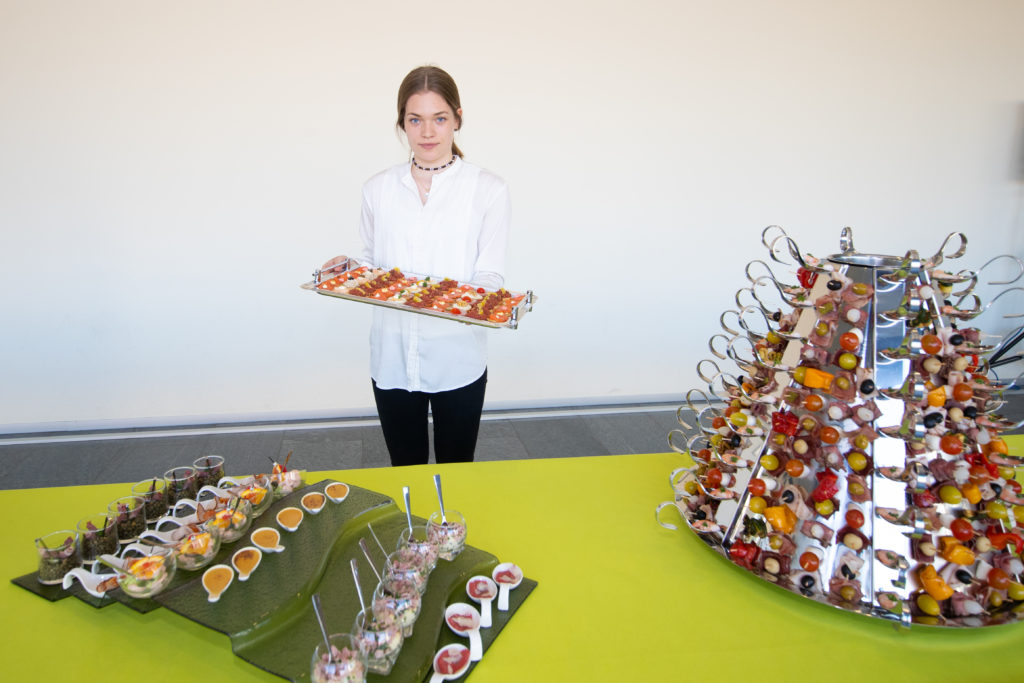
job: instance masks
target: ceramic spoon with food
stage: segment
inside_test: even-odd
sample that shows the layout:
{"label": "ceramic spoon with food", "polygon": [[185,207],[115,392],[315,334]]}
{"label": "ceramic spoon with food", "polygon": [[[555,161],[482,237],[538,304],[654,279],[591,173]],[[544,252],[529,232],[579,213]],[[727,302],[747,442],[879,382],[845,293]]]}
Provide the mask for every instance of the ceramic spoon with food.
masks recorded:
{"label": "ceramic spoon with food", "polygon": [[480,614],[475,607],[466,603],[452,603],[445,611],[445,621],[449,628],[457,635],[461,637],[468,637],[470,642],[470,661],[478,661],[482,660],[483,651],[480,633]]}
{"label": "ceramic spoon with food", "polygon": [[497,608],[501,611],[508,611],[509,607],[509,592],[519,586],[523,578],[523,573],[521,569],[513,563],[501,563],[492,571],[492,577],[499,587],[498,601]]}
{"label": "ceramic spoon with food", "polygon": [[492,601],[498,594],[498,588],[494,581],[488,577],[480,575],[471,577],[467,583],[466,590],[468,596],[474,601],[481,605],[481,628],[488,628],[492,626]]}
{"label": "ceramic spoon with food", "polygon": [[442,648],[435,656],[433,660],[433,666],[434,672],[429,683],[440,683],[444,681],[457,679],[465,673],[471,662],[470,650],[461,644],[455,643]]}

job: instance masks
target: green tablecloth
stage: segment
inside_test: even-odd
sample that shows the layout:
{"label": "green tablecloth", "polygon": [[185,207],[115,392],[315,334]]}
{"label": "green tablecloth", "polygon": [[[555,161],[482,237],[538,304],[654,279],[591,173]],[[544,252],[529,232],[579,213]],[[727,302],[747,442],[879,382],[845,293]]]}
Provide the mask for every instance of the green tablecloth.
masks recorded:
{"label": "green tablecloth", "polygon": [[[329,476],[400,499],[403,484],[412,487],[413,513],[427,517],[437,505],[430,475],[442,473],[447,505],[466,514],[470,543],[520,565],[539,585],[472,675],[474,681],[759,680],[863,680],[870,677],[899,681],[1024,680],[1024,669],[1016,658],[1024,648],[1024,624],[973,630],[915,628],[901,633],[889,624],[818,605],[754,579],[712,552],[689,531],[668,531],[654,523],[655,504],[670,498],[668,472],[687,462],[683,455],[655,454],[336,471],[309,474],[308,482]],[[163,609],[141,615],[119,604],[97,610],[74,598],[51,603],[7,582],[3,583],[4,631],[0,644],[5,680],[135,680],[139,681],[278,680],[233,656],[228,638]],[[127,485],[0,491],[4,548],[0,563],[8,579],[34,570],[34,538],[67,526],[126,492]]]}

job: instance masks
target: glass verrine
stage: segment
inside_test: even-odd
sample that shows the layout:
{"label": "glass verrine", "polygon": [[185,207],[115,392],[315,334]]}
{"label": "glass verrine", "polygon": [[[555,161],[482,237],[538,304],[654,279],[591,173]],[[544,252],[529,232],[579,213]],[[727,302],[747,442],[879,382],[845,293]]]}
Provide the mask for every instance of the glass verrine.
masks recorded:
{"label": "glass verrine", "polygon": [[95,562],[101,554],[117,554],[119,543],[116,516],[109,513],[99,513],[82,518],[76,525],[76,530],[79,535],[81,550],[81,556],[84,563],[91,564]]}
{"label": "glass verrine", "polygon": [[366,654],[359,646],[356,640],[351,634],[333,634],[329,636],[331,654],[327,654],[327,646],[323,641],[318,644],[313,654],[311,665],[311,680],[315,683],[361,683],[365,681],[368,668]]}
{"label": "glass verrine", "polygon": [[108,513],[116,519],[117,533],[120,544],[125,544],[135,541],[141,533],[146,530],[146,519],[144,501],[141,496],[123,496],[111,502],[108,506]]}
{"label": "glass verrine", "polygon": [[424,557],[405,547],[393,552],[387,557],[383,582],[388,589],[396,581],[410,581],[421,595],[425,592],[429,576],[429,572]]}
{"label": "glass verrine", "polygon": [[207,455],[196,459],[192,464],[197,473],[197,489],[207,485],[211,486],[215,486],[224,475],[224,457],[219,455]]}
{"label": "glass verrine", "polygon": [[205,567],[213,562],[220,548],[222,539],[222,530],[208,522],[201,525],[185,525],[171,533],[175,541],[175,546],[178,552],[176,559],[178,566],[185,570],[196,570]]}
{"label": "glass verrine", "polygon": [[250,527],[254,517],[253,508],[250,502],[243,498],[236,498],[224,507],[216,511],[211,518],[207,520],[206,524],[220,529],[223,542],[230,543],[236,541],[244,535]]}
{"label": "glass verrine", "polygon": [[452,560],[460,554],[464,548],[467,535],[466,521],[462,514],[456,510],[445,508],[445,521],[442,521],[442,515],[440,511],[435,511],[430,517],[427,524],[428,537],[437,544],[439,557],[446,560]]}
{"label": "glass verrine", "polygon": [[165,480],[156,477],[135,483],[131,488],[132,495],[142,497],[144,501],[146,521],[154,521],[167,514],[168,506],[166,489],[167,485]]}
{"label": "glass verrine", "polygon": [[270,490],[270,477],[265,474],[257,474],[249,477],[238,479],[231,477],[223,477],[218,484],[220,488],[228,490],[234,495],[249,501],[253,507],[253,517],[259,517],[273,502],[273,496]]}
{"label": "glass verrine", "polygon": [[383,582],[378,584],[373,596],[373,609],[375,614],[379,611],[391,611],[395,616],[402,630],[404,638],[412,635],[414,624],[419,615],[423,599],[412,581],[395,579],[387,584]]}
{"label": "glass verrine", "polygon": [[36,539],[35,543],[38,556],[38,581],[43,584],[50,585],[62,583],[64,576],[72,569],[81,566],[81,558],[78,532],[71,530],[59,530]]}
{"label": "glass verrine", "polygon": [[149,555],[135,555],[123,558],[123,569],[118,575],[120,588],[129,596],[137,598],[146,598],[154,596],[167,587],[173,578],[177,565],[177,550],[173,548],[152,546],[148,548]]}
{"label": "glass verrine", "polygon": [[409,527],[404,527],[401,532],[395,549],[407,548],[423,556],[428,571],[432,571],[436,566],[438,555],[438,548],[436,542],[429,536],[427,525],[413,525],[411,533]]}
{"label": "glass verrine", "polygon": [[382,619],[378,619],[372,614],[361,611],[356,615],[353,631],[353,635],[359,648],[366,654],[369,671],[382,675],[387,675],[391,670],[397,658],[403,643],[402,629],[392,614],[390,617],[385,614]]}
{"label": "glass verrine", "polygon": [[197,480],[198,475],[194,467],[187,466],[173,468],[167,471],[164,476],[166,484],[167,504],[172,506],[180,499],[188,498],[195,499],[198,491]]}

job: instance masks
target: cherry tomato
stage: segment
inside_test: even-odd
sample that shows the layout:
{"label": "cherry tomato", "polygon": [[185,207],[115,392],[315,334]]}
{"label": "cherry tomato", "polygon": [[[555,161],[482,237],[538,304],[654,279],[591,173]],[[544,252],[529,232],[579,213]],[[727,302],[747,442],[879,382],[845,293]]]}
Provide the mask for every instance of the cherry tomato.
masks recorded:
{"label": "cherry tomato", "polygon": [[957,383],[953,388],[953,398],[957,401],[962,403],[971,400],[973,397],[973,388],[966,382]]}
{"label": "cherry tomato", "polygon": [[859,529],[864,525],[865,521],[863,513],[859,510],[851,508],[846,512],[845,519],[847,524],[855,529]]}
{"label": "cherry tomato", "polygon": [[942,350],[943,346],[941,339],[937,336],[933,334],[926,334],[921,339],[921,348],[927,353],[931,355],[937,354]]}
{"label": "cherry tomato", "polygon": [[821,429],[820,434],[821,441],[828,444],[834,444],[838,442],[841,436],[839,430],[831,426],[826,426]]}
{"label": "cherry tomato", "polygon": [[959,455],[963,449],[962,441],[955,434],[946,434],[940,438],[940,447],[942,451],[950,455]]}
{"label": "cherry tomato", "polygon": [[860,345],[860,339],[854,332],[846,332],[840,336],[840,341],[839,339],[840,346],[843,350],[851,352],[856,351]]}
{"label": "cherry tomato", "polygon": [[484,288],[480,287],[476,289],[476,292],[479,294],[483,294],[487,291]]}
{"label": "cherry tomato", "polygon": [[712,427],[716,430],[726,426],[727,423],[725,418],[720,416],[716,416],[712,422]]}
{"label": "cherry tomato", "polygon": [[804,470],[804,464],[798,459],[793,458],[786,462],[785,469],[788,474],[795,478],[800,476]]}
{"label": "cherry tomato", "polygon": [[822,398],[815,394],[808,394],[803,401],[803,406],[810,411],[819,411],[823,406],[824,402]]}
{"label": "cherry tomato", "polygon": [[997,567],[994,567],[989,570],[987,577],[987,581],[989,585],[997,590],[1004,590],[1011,584],[1011,578],[1007,572]]}
{"label": "cherry tomato", "polygon": [[805,571],[810,572],[816,571],[819,567],[820,561],[817,555],[813,552],[807,551],[800,555],[799,560],[799,564]]}
{"label": "cherry tomato", "polygon": [[951,523],[950,528],[953,535],[956,539],[962,542],[968,541],[973,538],[974,532],[971,523],[965,519],[961,518],[957,518]]}
{"label": "cherry tomato", "polygon": [[759,478],[752,478],[748,484],[748,491],[755,496],[761,496],[766,492],[767,488],[765,481]]}
{"label": "cherry tomato", "polygon": [[717,468],[710,468],[705,475],[705,481],[706,485],[712,488],[716,488],[720,486],[722,479],[722,472]]}

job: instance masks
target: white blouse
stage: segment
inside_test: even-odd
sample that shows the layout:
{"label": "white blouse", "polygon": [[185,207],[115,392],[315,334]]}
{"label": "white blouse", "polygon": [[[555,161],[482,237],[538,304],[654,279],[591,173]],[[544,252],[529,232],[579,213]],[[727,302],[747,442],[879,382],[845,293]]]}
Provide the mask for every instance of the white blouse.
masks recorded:
{"label": "white blouse", "polygon": [[[451,167],[433,176],[429,198],[422,204],[408,161],[372,176],[364,186],[360,232],[363,243],[362,261],[382,267],[397,267],[409,273],[447,277],[494,289],[503,286],[506,248],[510,217],[508,185],[499,177],[458,157]],[[371,335],[371,376],[381,389],[402,388],[410,391],[437,392],[463,387],[480,378],[486,367],[486,328],[459,322],[375,307]]]}

